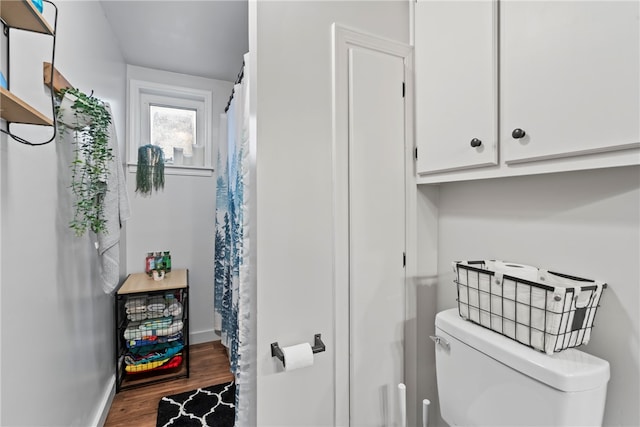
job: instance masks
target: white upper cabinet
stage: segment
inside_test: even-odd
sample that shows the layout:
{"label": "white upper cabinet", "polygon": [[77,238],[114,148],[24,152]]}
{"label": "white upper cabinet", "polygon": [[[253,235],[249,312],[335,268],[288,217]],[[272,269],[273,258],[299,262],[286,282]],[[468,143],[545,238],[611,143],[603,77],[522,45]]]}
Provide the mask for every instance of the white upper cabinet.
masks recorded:
{"label": "white upper cabinet", "polygon": [[[500,77],[501,97],[501,142],[506,164],[623,149],[640,145],[640,48],[639,1],[501,1],[501,73]],[[518,138],[512,135],[516,129],[524,130],[524,137]]]}
{"label": "white upper cabinet", "polygon": [[497,2],[489,0],[463,1],[428,1],[416,2],[415,12],[416,134],[418,151],[417,164],[417,173],[430,173],[497,164],[498,159],[497,110]]}
{"label": "white upper cabinet", "polygon": [[[417,183],[431,183],[589,169],[640,164],[640,0],[505,0],[497,1],[418,0],[414,15],[416,111]],[[474,137],[483,142],[477,147],[470,147]]]}

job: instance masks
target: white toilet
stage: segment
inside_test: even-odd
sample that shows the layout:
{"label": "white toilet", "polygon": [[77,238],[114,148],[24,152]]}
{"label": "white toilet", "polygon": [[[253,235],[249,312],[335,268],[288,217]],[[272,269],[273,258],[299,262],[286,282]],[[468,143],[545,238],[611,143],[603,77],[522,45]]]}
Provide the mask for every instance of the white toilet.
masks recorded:
{"label": "white toilet", "polygon": [[608,362],[575,349],[568,349],[550,356],[527,347],[497,333],[460,318],[457,308],[438,313],[436,317],[436,353],[437,379],[441,416],[451,426],[601,426],[603,417],[607,386],[610,374]]}

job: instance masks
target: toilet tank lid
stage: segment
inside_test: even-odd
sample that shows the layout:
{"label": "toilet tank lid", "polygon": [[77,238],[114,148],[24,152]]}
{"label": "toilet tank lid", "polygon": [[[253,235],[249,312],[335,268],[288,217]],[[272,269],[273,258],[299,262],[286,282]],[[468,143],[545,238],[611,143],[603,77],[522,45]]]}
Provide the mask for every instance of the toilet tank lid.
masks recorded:
{"label": "toilet tank lid", "polygon": [[609,362],[575,349],[568,349],[552,355],[548,355],[528,347],[500,334],[461,318],[458,313],[458,308],[441,311],[436,316],[436,328],[446,333],[479,351],[508,366],[526,375],[557,389],[567,392],[583,391],[601,387],[608,382],[610,375]]}

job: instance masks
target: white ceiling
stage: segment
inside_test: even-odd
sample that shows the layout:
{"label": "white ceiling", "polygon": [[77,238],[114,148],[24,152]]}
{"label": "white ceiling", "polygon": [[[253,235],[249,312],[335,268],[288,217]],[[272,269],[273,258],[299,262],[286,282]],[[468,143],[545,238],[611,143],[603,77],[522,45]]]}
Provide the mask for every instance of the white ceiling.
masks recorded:
{"label": "white ceiling", "polygon": [[242,66],[243,56],[248,50],[248,0],[171,1],[157,0],[101,0],[104,12],[118,40],[120,48],[127,63],[133,65],[234,82]]}

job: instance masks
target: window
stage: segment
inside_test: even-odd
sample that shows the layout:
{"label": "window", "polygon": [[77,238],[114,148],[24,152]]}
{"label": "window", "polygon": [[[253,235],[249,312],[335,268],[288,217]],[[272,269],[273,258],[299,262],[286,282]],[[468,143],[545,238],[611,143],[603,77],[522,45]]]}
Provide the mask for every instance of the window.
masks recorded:
{"label": "window", "polygon": [[135,169],[138,148],[143,145],[150,144],[161,146],[165,157],[165,174],[212,175],[212,163],[212,95],[210,91],[161,84],[130,79],[129,96],[129,161],[130,169]]}
{"label": "window", "polygon": [[[168,164],[184,164],[183,156],[193,157],[193,150],[192,146],[197,143],[197,110],[192,109],[168,107],[149,104],[149,110],[150,118],[149,122],[150,128],[150,144],[159,146],[163,149],[165,160]],[[181,154],[177,160],[174,156],[177,153]]]}

